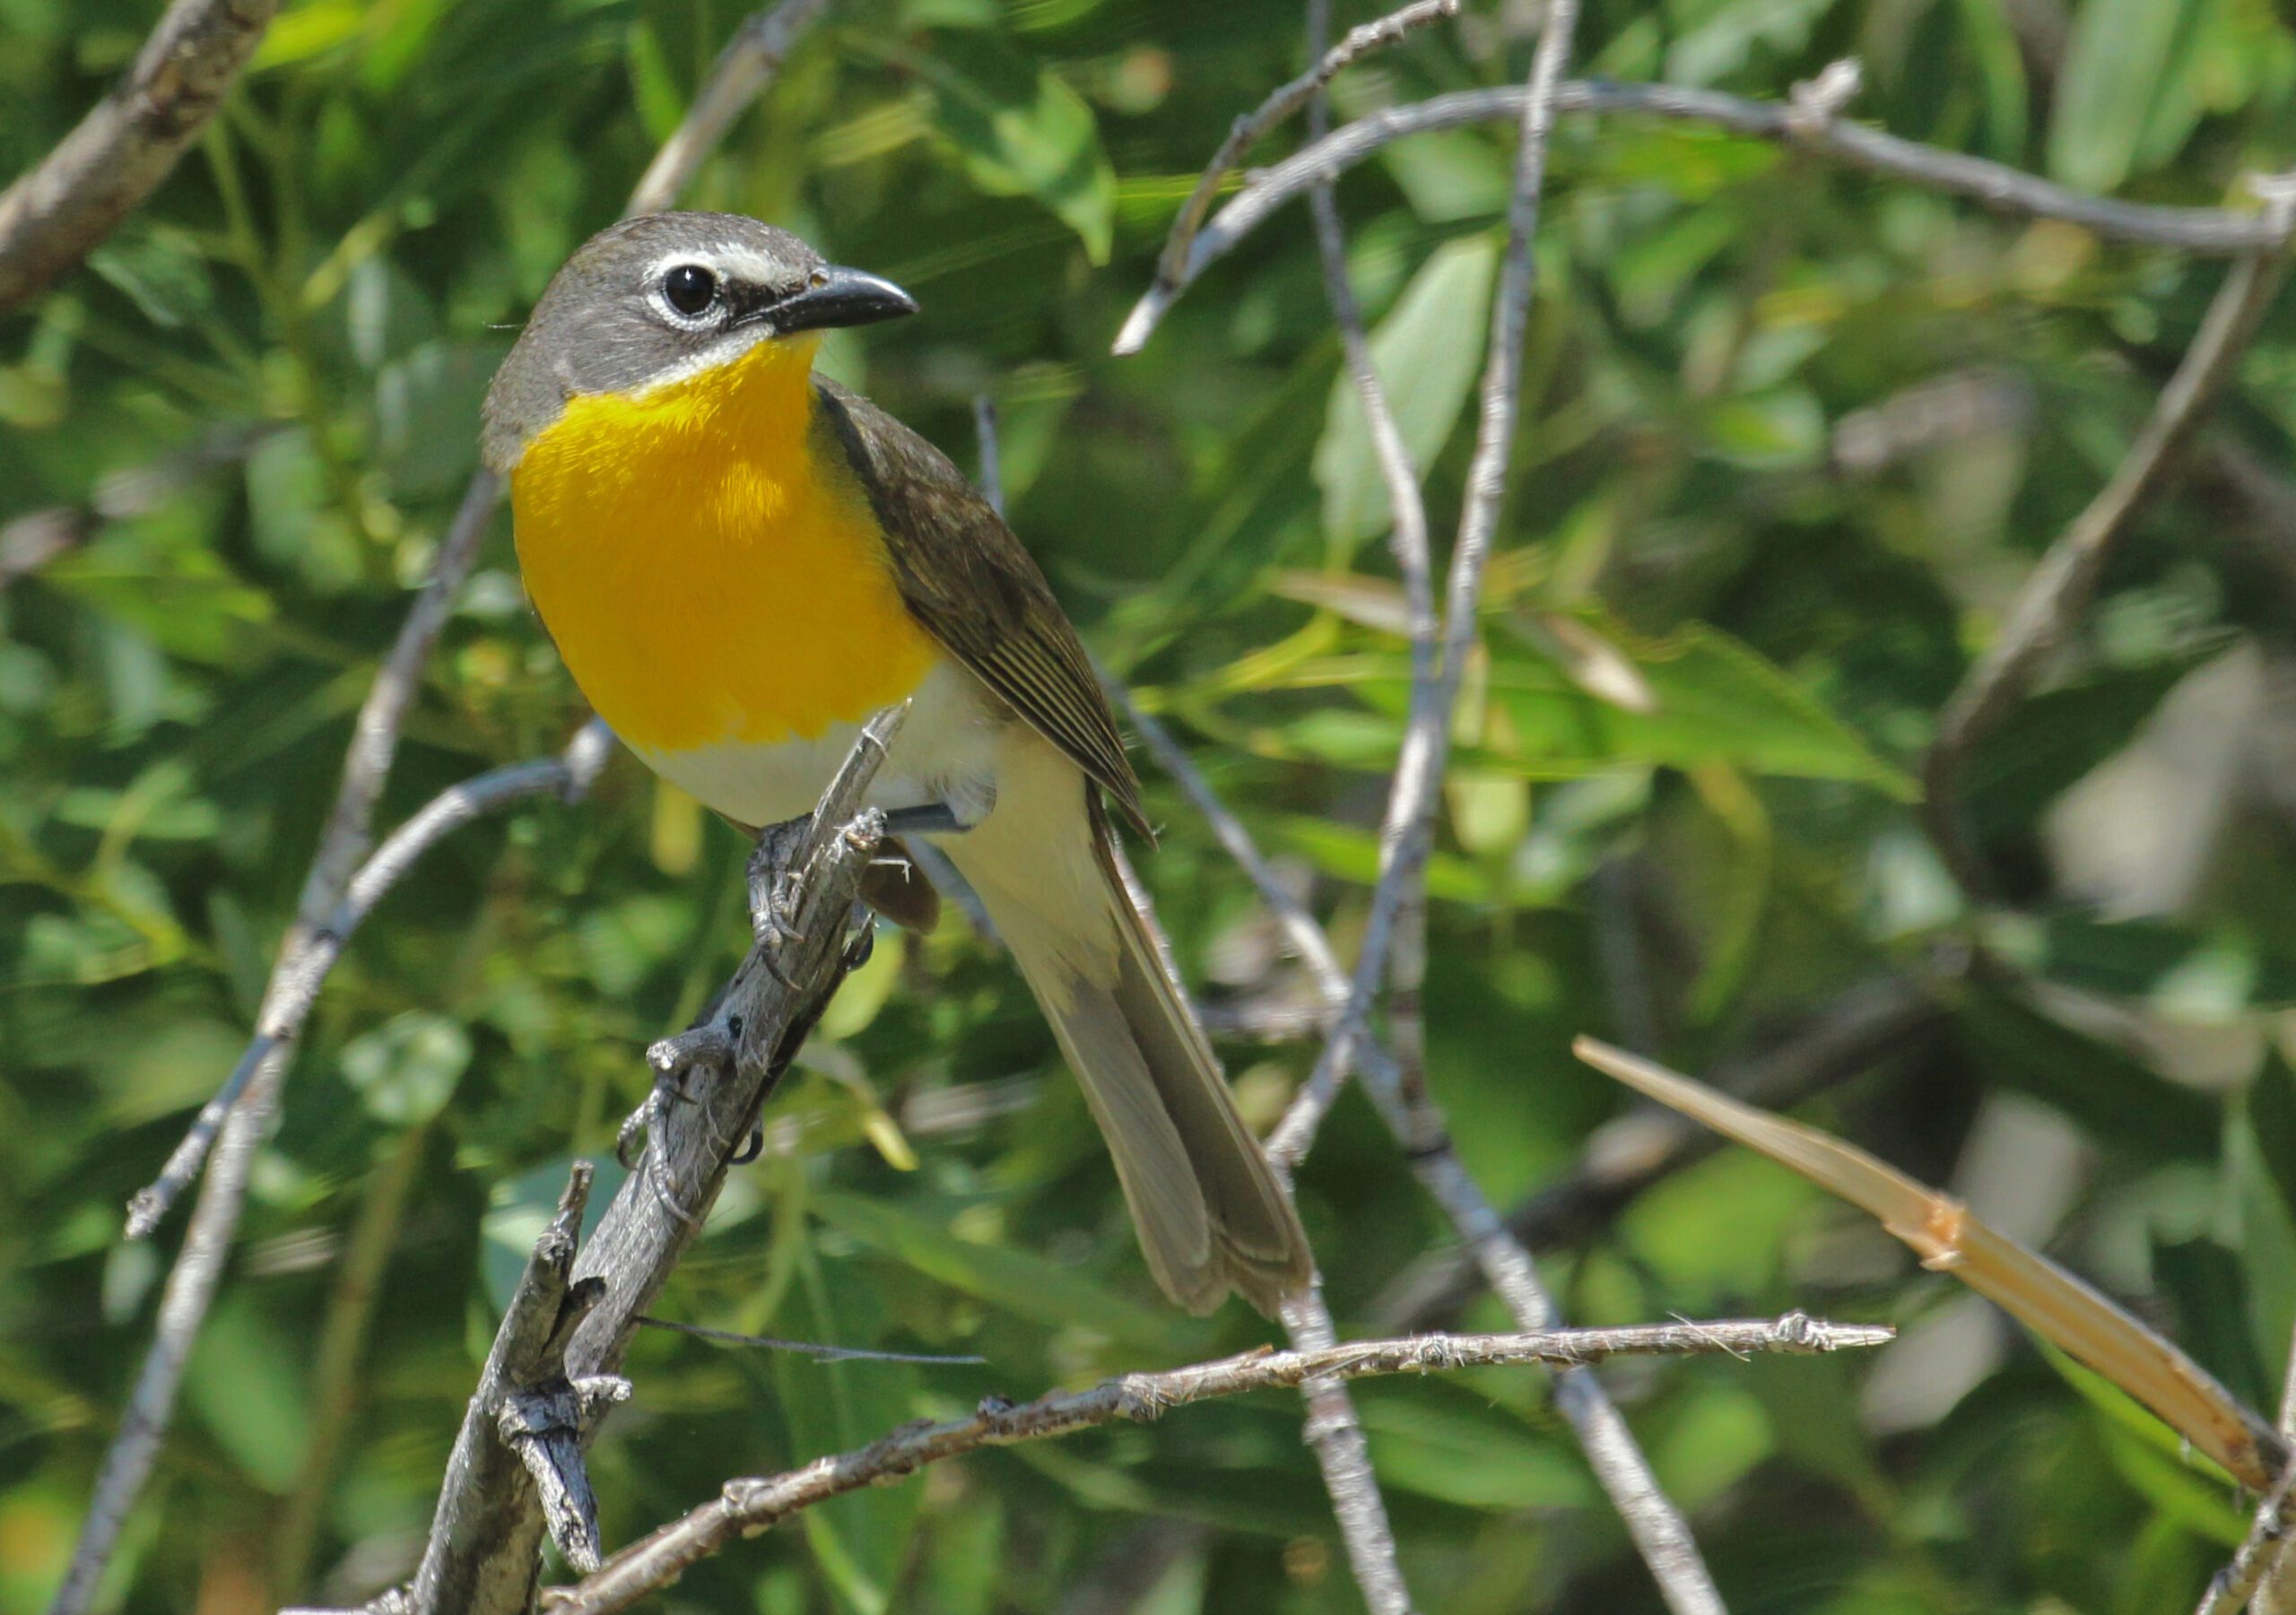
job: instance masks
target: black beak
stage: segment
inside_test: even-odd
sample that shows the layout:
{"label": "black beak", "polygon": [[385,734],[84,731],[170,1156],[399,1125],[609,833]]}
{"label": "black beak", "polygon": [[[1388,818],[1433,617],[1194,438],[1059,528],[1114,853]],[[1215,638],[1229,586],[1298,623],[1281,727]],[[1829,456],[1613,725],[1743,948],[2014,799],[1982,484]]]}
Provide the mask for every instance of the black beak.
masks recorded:
{"label": "black beak", "polygon": [[906,291],[883,277],[855,269],[830,265],[817,273],[810,285],[760,311],[779,334],[807,330],[858,326],[917,313],[918,305]]}

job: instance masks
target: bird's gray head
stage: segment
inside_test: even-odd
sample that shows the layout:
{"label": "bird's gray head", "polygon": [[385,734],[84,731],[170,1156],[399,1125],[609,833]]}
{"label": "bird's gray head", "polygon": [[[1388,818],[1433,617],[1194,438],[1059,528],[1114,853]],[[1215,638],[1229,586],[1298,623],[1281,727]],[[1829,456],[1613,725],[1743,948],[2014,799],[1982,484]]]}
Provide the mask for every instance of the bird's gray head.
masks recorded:
{"label": "bird's gray head", "polygon": [[701,213],[663,213],[623,220],[585,242],[553,277],[491,386],[483,408],[483,456],[490,468],[507,473],[534,436],[556,421],[570,396],[600,394],[633,394],[729,363],[760,343],[808,331],[871,323],[915,312],[916,302],[891,282],[864,272],[833,266],[792,233],[744,216]]}

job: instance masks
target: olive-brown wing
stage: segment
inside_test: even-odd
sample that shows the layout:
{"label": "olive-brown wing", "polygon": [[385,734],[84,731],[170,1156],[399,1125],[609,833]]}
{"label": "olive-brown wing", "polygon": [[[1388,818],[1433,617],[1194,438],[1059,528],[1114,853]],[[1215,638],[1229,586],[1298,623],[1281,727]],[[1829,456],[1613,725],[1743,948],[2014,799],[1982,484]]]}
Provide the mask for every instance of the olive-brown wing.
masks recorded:
{"label": "olive-brown wing", "polygon": [[1149,835],[1135,774],[1087,654],[1031,556],[987,501],[953,465],[921,437],[864,397],[821,378],[815,430],[827,436],[817,447],[849,466],[885,531],[902,601],[935,641],[1103,787],[1128,820]]}

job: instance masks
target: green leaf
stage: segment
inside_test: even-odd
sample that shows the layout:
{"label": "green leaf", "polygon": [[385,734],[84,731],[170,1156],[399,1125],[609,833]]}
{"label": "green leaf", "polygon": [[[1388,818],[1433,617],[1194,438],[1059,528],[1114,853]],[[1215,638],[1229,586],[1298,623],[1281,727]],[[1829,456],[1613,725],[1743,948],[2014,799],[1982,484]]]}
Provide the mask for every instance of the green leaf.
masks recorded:
{"label": "green leaf", "polygon": [[1533,1429],[1464,1385],[1431,1381],[1424,1385],[1398,1382],[1359,1388],[1355,1400],[1381,1483],[1466,1506],[1509,1509],[1553,1509],[1580,1506],[1592,1499],[1583,1463],[1552,1435]]}
{"label": "green leaf", "polygon": [[1594,625],[1629,655],[1656,701],[1652,710],[1639,713],[1593,697],[1572,682],[1566,670],[1526,640],[1494,640],[1491,697],[1513,723],[1512,742],[1491,754],[1512,759],[1534,777],[1569,777],[1631,763],[1686,769],[1718,762],[1755,776],[1831,779],[1869,784],[1901,800],[1912,799],[1916,786],[1780,668],[1718,629],[1694,624],[1661,641],[1639,641],[1614,624]]}
{"label": "green leaf", "polygon": [[2270,1406],[2266,1376],[2248,1327],[2249,1298],[2238,1254],[2212,1239],[2197,1238],[2178,1241],[2154,1240],[2151,1257],[2155,1281],[2175,1307],[2178,1342],[2235,1395],[2252,1407]]}
{"label": "green leaf", "polygon": [[2235,1489],[2229,1478],[2126,1392],[2052,1345],[2036,1341],[2043,1357],[2094,1410],[2115,1472],[2157,1507],[2195,1531],[2227,1547],[2237,1546],[2247,1535],[2247,1514],[2235,1505]]}
{"label": "green leaf", "polygon": [[2172,74],[2187,57],[2183,47],[2196,21],[2200,0],[2085,0],[2074,15],[2057,84],[2046,153],[2051,176],[2076,188],[2104,193],[2119,186],[2131,172],[2152,111],[2171,90]]}
{"label": "green leaf", "polygon": [[1052,1328],[1083,1327],[1098,1331],[1134,1350],[1169,1353],[1181,1349],[1199,1333],[1174,1315],[1131,1301],[1084,1276],[1022,1250],[970,1242],[886,1201],[831,1192],[815,1196],[811,1204],[822,1219],[868,1246],[966,1294]]}
{"label": "green leaf", "polygon": [[243,1474],[267,1491],[283,1494],[296,1479],[307,1437],[309,1412],[304,1395],[309,1357],[308,1339],[275,1327],[248,1298],[239,1296],[218,1307],[199,1335],[186,1372],[185,1400],[209,1435]]}
{"label": "green leaf", "polygon": [[[1486,336],[1487,311],[1500,250],[1497,239],[1487,232],[1450,242],[1432,254],[1370,339],[1373,363],[1388,394],[1402,438],[1416,466],[1423,471],[1454,430],[1479,371]],[[1323,494],[1325,528],[1350,547],[1385,533],[1390,525],[1388,499],[1355,386],[1344,369],[1334,380],[1312,469]]]}
{"label": "green leaf", "polygon": [[1106,263],[1112,241],[1116,184],[1093,109],[1059,77],[978,33],[946,33],[935,36],[928,51],[909,59],[932,89],[936,126],[954,143],[973,182],[989,195],[1033,196],[1067,224],[1081,239],[1093,265]]}
{"label": "green leaf", "polygon": [[2258,1009],[2278,1009],[2296,1003],[2296,961],[2262,947],[2248,937],[2226,927],[2203,929],[2152,919],[2107,921],[2079,914],[2057,914],[2037,923],[2021,916],[1998,918],[1987,926],[1986,941],[1995,951],[2031,973],[2067,985],[2136,1000],[2166,1017],[2190,1023],[2225,1024],[2240,1021]]}
{"label": "green leaf", "polygon": [[1667,7],[1675,21],[1675,39],[1666,52],[1665,77],[1672,83],[1708,85],[1743,68],[1758,46],[1782,54],[1800,49],[1818,19],[1831,8],[1832,0],[1676,0]]}
{"label": "green leaf", "polygon": [[2055,1107],[2092,1134],[2154,1161],[2214,1159],[2222,1125],[2218,1103],[2203,1094],[2170,1082],[2125,1053],[2074,1030],[2004,994],[1976,987],[1964,994],[1953,1023],[1984,1077]]}
{"label": "green leaf", "polygon": [[[863,1446],[916,1413],[918,1370],[907,1365],[883,1363],[821,1363],[784,1352],[771,1354],[774,1383],[796,1454],[833,1454]],[[883,1615],[891,1607],[924,1499],[924,1486],[914,1481],[905,1485],[867,1489],[805,1511],[803,1523],[809,1548],[841,1608],[857,1615]],[[800,1253],[801,1282],[793,1286],[776,1322],[801,1338],[850,1344],[875,1337],[868,1296],[831,1287],[810,1246]]]}
{"label": "green leaf", "polygon": [[2105,673],[2090,679],[2042,692],[2021,703],[1973,753],[1963,771],[1963,789],[1973,823],[1987,839],[2003,839],[2030,832],[2048,803],[2126,744],[2137,727],[2183,678],[2223,649],[2224,640],[2214,637],[2176,656]]}
{"label": "green leaf", "polygon": [[1790,385],[1723,400],[1705,412],[1703,423],[1708,442],[1716,454],[1731,464],[1758,470],[1806,469],[1822,463],[1828,447],[1828,430],[1822,408],[1807,388]]}
{"label": "green leaf", "polygon": [[468,1034],[458,1022],[436,1013],[415,1011],[404,1013],[344,1046],[340,1058],[344,1079],[377,1120],[399,1127],[418,1125],[430,1120],[448,1103],[471,1060],[472,1047]]}
{"label": "green leaf", "polygon": [[2261,1164],[2280,1193],[2283,1204],[2292,1221],[2296,1221],[2296,1078],[2277,1049],[2267,1042],[2266,1057],[2246,1093],[2245,1114],[2258,1143]]}
{"label": "green leaf", "polygon": [[2022,153],[2029,131],[2029,91],[2022,53],[2014,30],[1999,0],[1957,0],[1963,38],[1973,57],[1981,83],[1986,114],[1986,152],[1996,160],[2014,162]]}

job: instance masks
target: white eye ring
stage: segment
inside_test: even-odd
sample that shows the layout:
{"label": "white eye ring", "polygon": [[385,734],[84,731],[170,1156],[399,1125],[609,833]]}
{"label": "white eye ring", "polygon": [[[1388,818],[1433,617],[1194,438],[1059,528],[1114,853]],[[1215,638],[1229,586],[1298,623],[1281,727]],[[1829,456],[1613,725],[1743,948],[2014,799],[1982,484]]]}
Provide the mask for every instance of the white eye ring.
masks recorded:
{"label": "white eye ring", "polygon": [[702,264],[685,262],[672,265],[660,275],[656,287],[660,303],[683,324],[704,323],[720,302],[722,283],[718,274]]}

